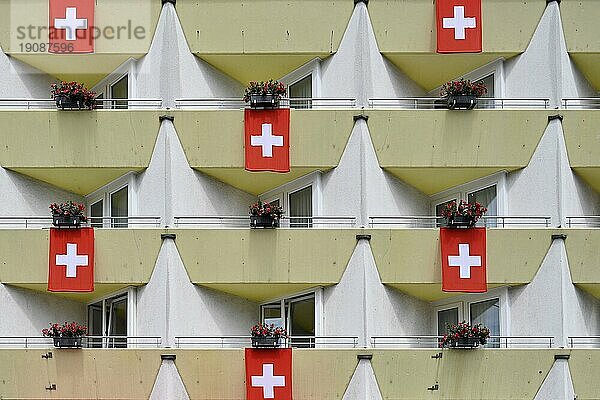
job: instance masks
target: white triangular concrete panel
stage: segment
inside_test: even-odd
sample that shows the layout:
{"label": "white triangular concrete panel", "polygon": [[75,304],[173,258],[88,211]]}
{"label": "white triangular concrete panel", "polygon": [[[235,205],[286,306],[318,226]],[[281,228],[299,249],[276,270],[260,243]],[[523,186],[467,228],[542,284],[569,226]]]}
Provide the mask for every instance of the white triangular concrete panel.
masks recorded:
{"label": "white triangular concrete panel", "polygon": [[356,98],[359,107],[366,107],[368,98],[405,97],[424,95],[424,90],[395,68],[391,62],[383,57],[379,51],[366,5],[358,2],[355,7],[347,28],[343,36],[337,52],[321,63],[321,74],[322,82],[321,93],[323,97],[333,97]]}
{"label": "white triangular concrete panel", "polygon": [[[138,336],[162,336],[164,346],[174,346],[175,336],[202,336],[247,335],[250,327],[258,321],[259,305],[248,300],[197,286],[191,283],[188,275],[175,243],[172,239],[164,239],[154,271],[148,284],[138,290]],[[206,265],[195,266],[195,268],[213,268]]]}
{"label": "white triangular concrete panel", "polygon": [[208,98],[241,97],[243,93],[243,86],[239,83],[193,55],[190,50],[174,6],[170,3],[166,3],[163,7],[149,52],[139,63],[137,77],[137,90],[139,98],[163,98],[163,106],[174,107],[176,98]]}
{"label": "white triangular concrete panel", "polygon": [[524,53],[505,62],[505,98],[549,98],[551,108],[560,106],[562,98],[569,97],[587,97],[596,95],[591,86],[577,70],[567,54],[558,2],[549,2],[530,42]]}
{"label": "white triangular concrete panel", "polygon": [[66,299],[58,296],[11,286],[0,283],[0,326],[1,332],[10,332],[9,336],[40,336],[42,329],[47,328],[49,322],[75,321],[85,325],[87,314],[87,308],[85,304],[80,302]]}
{"label": "white triangular concrete panel", "polygon": [[174,216],[231,215],[246,215],[250,204],[256,201],[256,197],[194,170],[190,167],[172,121],[163,120],[149,167],[139,178],[138,191],[139,204],[138,209],[140,215],[162,215],[164,224],[172,226]]}
{"label": "white triangular concrete panel", "polygon": [[50,96],[50,86],[56,79],[20,61],[6,55],[0,47],[0,71],[2,71],[2,79],[0,79],[0,98],[27,98],[48,99]]}
{"label": "white triangular concrete panel", "polygon": [[341,400],[383,400],[370,360],[360,359],[347,388]]}
{"label": "white triangular concrete panel", "polygon": [[550,399],[555,400],[571,400],[575,399],[575,394],[567,360],[555,360],[554,364],[543,382],[534,399],[535,400],[546,400]]}
{"label": "white triangular concrete panel", "polygon": [[149,400],[164,400],[169,399],[186,400],[190,399],[176,365],[173,360],[163,360],[160,367],[157,377],[150,395]]}

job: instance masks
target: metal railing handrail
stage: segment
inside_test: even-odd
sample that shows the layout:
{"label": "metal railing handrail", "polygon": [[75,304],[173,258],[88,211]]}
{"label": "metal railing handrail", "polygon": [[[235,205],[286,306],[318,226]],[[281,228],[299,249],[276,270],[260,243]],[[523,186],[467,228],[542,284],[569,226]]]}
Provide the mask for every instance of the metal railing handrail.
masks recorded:
{"label": "metal railing handrail", "polygon": [[[600,97],[582,97],[580,98],[563,98],[561,102],[562,107],[566,109],[571,108],[576,108],[580,107],[585,108],[600,108]],[[576,104],[569,104],[574,103]]]}
{"label": "metal railing handrail", "polygon": [[[104,105],[105,102],[109,103],[113,103],[114,107],[118,108],[121,104],[117,103],[128,103],[122,106],[145,107],[151,107],[157,104],[159,105],[155,108],[162,109],[163,99],[145,98],[104,98],[102,99],[94,99],[95,104],[100,105]],[[56,100],[49,98],[0,98],[0,109],[12,106],[26,107],[28,109],[34,108],[36,104],[46,106],[51,109],[55,109]],[[142,103],[140,104],[134,104],[136,103]]]}
{"label": "metal railing handrail", "polygon": [[[237,109],[247,107],[247,103],[238,97],[224,97],[222,98],[181,98],[175,100],[175,108],[179,109],[186,108],[208,108],[206,109],[216,108]],[[293,98],[282,97],[280,100],[280,106],[287,107],[295,103],[299,105],[305,104],[310,106],[310,108],[330,107],[351,108],[356,108],[356,98],[328,97]]]}
{"label": "metal railing handrail", "polygon": [[[122,343],[130,345],[138,345],[151,344],[159,347],[162,342],[162,338],[158,336],[82,336],[82,340],[89,346],[89,340],[100,340],[99,344],[103,344],[105,347],[112,342],[113,346],[118,341],[123,341]],[[0,349],[3,345],[24,346],[24,348],[29,348],[34,345],[40,346],[45,345],[52,344],[53,340],[53,337],[33,336],[0,336]],[[145,343],[139,341],[147,341]]]}
{"label": "metal railing handrail", "polygon": [[[230,347],[240,344],[249,345],[253,336],[247,335],[224,335],[222,336],[175,336],[175,348],[181,348],[186,345],[193,346],[219,346],[223,349],[226,345]],[[358,346],[358,336],[305,336],[290,336],[284,339],[282,337],[284,347],[294,347],[294,345],[327,346],[343,346],[351,343],[353,349]],[[320,343],[318,341],[325,341]]]}
{"label": "metal railing handrail", "polygon": [[[109,228],[111,223],[118,224],[126,224],[136,226],[151,226],[160,227],[162,219],[160,216],[138,216],[116,217],[91,217],[87,216],[87,222],[82,223],[82,226],[88,226],[93,225],[98,228]],[[16,227],[23,225],[25,229],[44,228],[52,226],[53,217],[49,216],[0,216],[0,228],[7,225],[11,227],[17,225]]]}
{"label": "metal railing handrail", "polygon": [[[572,228],[570,227],[577,226],[584,226],[586,227],[591,224],[595,226],[600,227],[600,216],[566,216],[567,223],[567,227]],[[578,222],[579,219],[582,222]]]}
{"label": "metal railing handrail", "polygon": [[[377,341],[380,340],[380,345],[403,345],[420,344],[425,345],[430,344],[434,344],[436,345],[430,348],[439,348],[441,340],[443,340],[444,335],[408,335],[404,336],[373,336],[369,339],[373,347],[377,347]],[[492,343],[496,339],[500,349],[501,348],[504,340],[504,348],[509,348],[510,345],[514,346],[521,345],[537,345],[542,344],[547,345],[550,349],[555,340],[555,336],[518,336],[496,335],[491,335],[488,340],[488,343]],[[521,341],[522,340],[536,340],[539,342],[530,342],[510,343],[511,340]],[[400,340],[416,340],[416,342],[404,341]],[[381,340],[388,340],[384,343],[381,343]]]}
{"label": "metal railing handrail", "polygon": [[[431,228],[440,227],[444,217],[436,216],[369,216],[369,227],[374,228],[378,226],[406,226],[412,228]],[[540,226],[549,227],[551,222],[551,217],[547,216],[483,216],[479,219],[484,222],[477,225],[488,227],[524,226]]]}
{"label": "metal railing handrail", "polygon": [[[566,339],[568,339],[569,347],[574,348],[578,345],[596,345],[600,348],[600,336],[596,336],[592,335],[590,336],[570,336]],[[579,341],[582,340],[584,341]]]}
{"label": "metal railing handrail", "polygon": [[[250,216],[247,215],[243,216],[178,216],[174,217],[174,227],[187,226],[207,226],[224,225],[228,223],[232,227],[238,227],[243,228],[248,226]],[[354,227],[356,223],[356,217],[350,216],[323,216],[301,217],[297,217],[281,216],[281,222],[286,221],[300,223],[306,223],[310,225],[323,225],[327,224]]]}
{"label": "metal railing handrail", "polygon": [[[422,107],[426,109],[433,109],[432,106],[436,105],[436,102],[443,103],[446,97],[399,97],[397,98],[368,98],[368,104],[369,108],[387,107],[394,108],[419,109]],[[476,108],[483,109],[527,108],[540,108],[547,109],[550,105],[550,99],[544,98],[493,98],[479,97]],[[436,109],[444,109],[444,107],[440,107]]]}

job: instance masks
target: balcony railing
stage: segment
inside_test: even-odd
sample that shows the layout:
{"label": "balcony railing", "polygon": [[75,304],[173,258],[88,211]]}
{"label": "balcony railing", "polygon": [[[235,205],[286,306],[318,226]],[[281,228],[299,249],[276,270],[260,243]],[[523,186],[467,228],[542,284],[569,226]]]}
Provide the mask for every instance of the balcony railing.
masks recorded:
{"label": "balcony railing", "polygon": [[[445,98],[437,97],[409,97],[405,98],[376,98],[368,99],[369,108],[417,109],[447,109],[447,102]],[[548,109],[550,106],[550,99],[530,98],[479,98],[475,109]]]}
{"label": "balcony railing", "polygon": [[[82,347],[87,348],[160,348],[162,341],[161,337],[149,336],[84,336],[82,339]],[[5,337],[0,337],[0,348],[47,348],[53,346],[53,339],[39,336],[7,336]]]}
{"label": "balcony railing", "polygon": [[600,97],[594,97],[590,98],[568,98],[562,99],[562,104],[563,108],[568,109],[600,109]]}
{"label": "balcony railing", "polygon": [[[300,109],[352,108],[356,108],[356,99],[346,98],[282,98],[279,106]],[[176,99],[175,104],[177,109],[242,109],[248,106],[241,98],[187,98],[185,99]]]}
{"label": "balcony railing", "polygon": [[[250,216],[176,216],[174,219],[174,226],[181,228],[248,228],[250,223]],[[280,221],[280,228],[353,228],[356,224],[356,217],[338,216],[297,217],[283,216]]]}
{"label": "balcony railing", "polygon": [[[128,98],[126,99],[99,99],[95,100],[95,109],[162,109],[162,99],[138,99]],[[0,98],[0,110],[43,109],[56,109],[56,102],[52,99],[36,99],[14,98]]]}
{"label": "balcony railing", "polygon": [[576,227],[587,228],[600,228],[600,216],[581,216],[573,217],[570,216],[566,217],[567,221],[567,227],[570,228]]}
{"label": "balcony railing", "polygon": [[[369,218],[369,226],[372,228],[437,228],[443,226],[444,221],[444,217],[428,216],[375,216]],[[551,217],[543,216],[482,216],[475,226],[494,228],[513,228],[522,227],[526,228],[535,227],[549,227],[551,222]]]}
{"label": "balcony railing", "polygon": [[[128,217],[88,217],[88,222],[81,226],[91,226],[95,228],[155,228],[161,226],[162,217],[152,216],[132,216]],[[36,229],[52,227],[52,217],[34,217],[26,216],[24,217],[0,217],[0,229]]]}
{"label": "balcony railing", "polygon": [[600,348],[600,336],[574,336],[572,337],[568,337],[568,343],[569,347],[574,348]]}
{"label": "balcony railing", "polygon": [[[420,336],[383,336],[371,337],[371,344],[373,348],[440,348],[444,336],[432,335],[422,335]],[[490,336],[485,346],[488,348],[551,348],[554,342],[554,337],[548,336]]]}
{"label": "balcony railing", "polygon": [[[242,348],[251,346],[251,336],[177,336],[175,339],[175,348]],[[358,345],[358,337],[352,336],[291,336],[285,339],[281,339],[280,344],[281,347],[305,348],[356,348]]]}

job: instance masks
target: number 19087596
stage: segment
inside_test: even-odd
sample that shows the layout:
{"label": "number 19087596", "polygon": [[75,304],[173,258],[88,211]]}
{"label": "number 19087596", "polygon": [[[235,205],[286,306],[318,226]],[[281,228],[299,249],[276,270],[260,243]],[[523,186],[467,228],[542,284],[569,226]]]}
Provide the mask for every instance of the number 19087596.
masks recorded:
{"label": "number 19087596", "polygon": [[74,45],[71,43],[20,43],[20,51],[28,53],[43,53],[47,52],[56,53],[72,53],[74,50]]}

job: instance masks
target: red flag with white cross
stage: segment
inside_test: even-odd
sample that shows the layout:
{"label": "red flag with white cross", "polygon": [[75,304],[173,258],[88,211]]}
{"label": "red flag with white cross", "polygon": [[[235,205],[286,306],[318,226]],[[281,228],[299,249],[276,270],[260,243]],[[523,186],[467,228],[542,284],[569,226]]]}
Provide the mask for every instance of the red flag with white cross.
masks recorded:
{"label": "red flag with white cross", "polygon": [[245,122],[245,169],[249,171],[257,171],[290,172],[290,167],[289,141],[290,133],[290,109],[267,109],[263,110],[253,109],[246,109],[244,114]]}
{"label": "red flag with white cross", "polygon": [[51,53],[94,53],[94,26],[95,0],[49,0],[49,46],[48,51]]}
{"label": "red flag with white cross", "polygon": [[487,291],[486,256],[486,228],[441,228],[440,232],[441,254],[442,260],[442,290],[446,292],[466,292],[479,293]]}
{"label": "red flag with white cross", "polygon": [[245,354],[246,376],[246,400],[262,400],[266,399],[283,400],[292,400],[292,348],[274,349],[257,349],[245,348]]}
{"label": "red flag with white cross", "polygon": [[94,292],[94,228],[64,229],[50,228],[48,291],[55,292]]}
{"label": "red flag with white cross", "polygon": [[481,0],[436,0],[437,38],[437,53],[474,53],[482,51],[482,30],[481,7]]}

